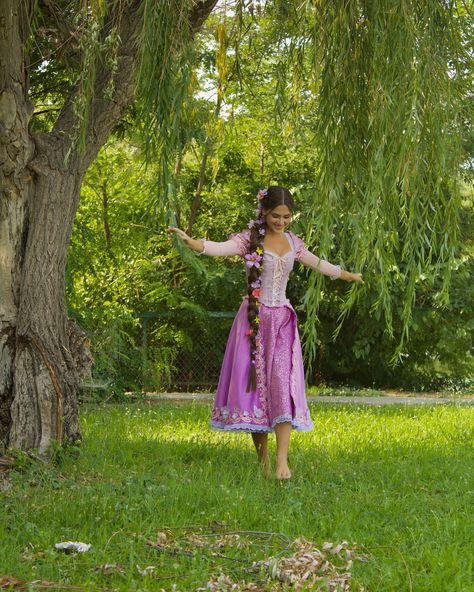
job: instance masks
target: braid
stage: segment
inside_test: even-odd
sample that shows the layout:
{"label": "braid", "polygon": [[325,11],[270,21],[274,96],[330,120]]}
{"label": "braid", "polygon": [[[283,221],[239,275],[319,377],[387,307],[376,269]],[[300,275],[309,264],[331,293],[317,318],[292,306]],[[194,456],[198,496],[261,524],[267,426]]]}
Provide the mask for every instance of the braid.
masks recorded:
{"label": "braid", "polygon": [[[247,277],[248,285],[248,320],[250,329],[249,332],[250,350],[251,364],[247,387],[247,391],[255,390],[256,386],[256,373],[255,364],[257,345],[257,336],[259,329],[260,316],[259,313],[259,300],[260,278],[263,268],[263,264],[258,267],[254,266],[249,269]],[[263,245],[264,233],[259,232],[264,226],[255,224],[251,227],[250,236],[250,241],[249,248],[251,253],[261,251],[263,256]]]}
{"label": "braid", "polygon": [[247,275],[248,289],[248,318],[249,328],[247,332],[250,343],[250,353],[251,363],[247,386],[247,391],[256,390],[256,363],[257,341],[260,325],[259,302],[261,282],[260,278],[263,268],[263,244],[266,228],[264,213],[270,211],[279,205],[286,204],[293,212],[294,204],[291,194],[287,188],[276,186],[272,186],[265,190],[259,190],[258,195],[259,203],[256,212],[256,219],[249,222],[250,234],[249,252],[246,256],[248,271]]}

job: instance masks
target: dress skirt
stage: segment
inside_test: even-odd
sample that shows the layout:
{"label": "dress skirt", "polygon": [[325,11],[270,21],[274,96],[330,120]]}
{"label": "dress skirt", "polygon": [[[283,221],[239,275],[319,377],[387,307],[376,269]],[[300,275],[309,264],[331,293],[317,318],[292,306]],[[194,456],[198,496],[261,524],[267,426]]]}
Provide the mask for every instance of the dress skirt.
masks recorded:
{"label": "dress skirt", "polygon": [[271,432],[278,423],[291,422],[293,428],[300,431],[307,431],[313,428],[306,400],[303,361],[295,311],[289,303],[275,307],[268,307],[261,303],[259,311],[260,321],[257,342],[256,363],[257,385],[255,390],[246,392],[250,363],[250,343],[246,332],[249,328],[247,313],[248,301],[245,297],[234,320],[227,343],[218,386],[211,417],[211,428],[226,431]]}

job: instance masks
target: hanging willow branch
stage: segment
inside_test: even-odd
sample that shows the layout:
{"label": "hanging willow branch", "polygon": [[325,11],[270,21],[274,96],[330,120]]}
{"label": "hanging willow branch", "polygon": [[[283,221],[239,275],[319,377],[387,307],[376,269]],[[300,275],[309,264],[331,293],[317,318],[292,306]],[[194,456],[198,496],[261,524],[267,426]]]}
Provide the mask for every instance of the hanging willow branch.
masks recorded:
{"label": "hanging willow branch", "polygon": [[[401,307],[402,328],[398,335],[399,343],[394,359],[398,358],[408,333],[419,282],[443,276],[442,298],[447,302],[451,270],[457,247],[460,204],[459,173],[462,156],[459,122],[465,93],[462,66],[465,60],[459,17],[455,5],[434,0],[422,2],[383,0],[375,2],[337,0],[333,2],[307,2],[305,16],[300,18],[300,34],[306,36],[307,61],[318,84],[317,97],[313,96],[315,113],[314,147],[317,157],[316,192],[310,214],[309,240],[322,256],[331,258],[337,245],[343,264],[349,269],[363,272],[366,280],[364,287],[353,285],[348,289],[341,310],[339,327],[363,292],[370,290],[377,294],[373,309],[384,313],[388,334],[394,335],[394,310]],[[316,318],[321,296],[322,277],[313,273],[305,299],[308,319]],[[313,322],[308,321],[304,329],[308,358],[314,359],[317,345]],[[404,302],[393,302],[391,296],[400,281],[405,287]],[[301,43],[290,53],[301,72]]]}
{"label": "hanging willow branch", "polygon": [[[218,67],[225,68],[227,77],[244,73],[241,45],[260,42],[258,35],[265,34],[268,40],[262,47],[273,67],[273,80],[265,80],[265,86],[276,95],[275,109],[281,131],[306,129],[313,149],[315,190],[308,214],[308,242],[322,257],[339,261],[348,269],[363,272],[366,284],[349,286],[343,300],[337,332],[359,298],[369,292],[373,298],[373,313],[383,315],[388,333],[399,339],[394,361],[401,353],[410,328],[411,314],[420,284],[443,278],[439,301],[447,303],[450,278],[459,238],[458,221],[460,210],[459,173],[463,155],[461,143],[462,127],[470,115],[466,112],[469,78],[466,73],[470,60],[467,34],[473,18],[458,2],[434,0],[332,0],[248,2],[240,1],[220,4],[220,11],[228,9],[228,19],[218,19]],[[142,25],[137,41],[141,61],[137,77],[137,124],[145,133],[149,161],[158,158],[162,206],[174,180],[170,172],[183,148],[189,99],[197,87],[196,52],[193,42],[199,10],[208,14],[217,1],[145,0],[137,3]],[[108,23],[102,6],[117,4],[91,2],[81,18],[93,39],[82,47],[83,64],[96,64],[100,53],[110,54],[112,72],[117,23]],[[307,358],[314,359],[317,347],[314,327],[322,292],[322,276],[312,273],[305,299],[308,321],[304,329]],[[80,81],[84,97],[90,96],[95,72],[91,65]],[[400,285],[404,287],[403,302],[392,300]],[[232,46],[232,61],[223,51]],[[229,23],[227,35],[221,23]]]}

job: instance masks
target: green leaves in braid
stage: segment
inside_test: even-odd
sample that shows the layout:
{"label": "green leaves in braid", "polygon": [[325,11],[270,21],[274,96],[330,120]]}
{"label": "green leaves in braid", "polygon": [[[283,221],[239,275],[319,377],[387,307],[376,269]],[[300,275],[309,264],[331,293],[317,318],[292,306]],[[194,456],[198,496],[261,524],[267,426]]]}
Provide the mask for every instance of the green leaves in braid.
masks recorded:
{"label": "green leaves in braid", "polygon": [[248,287],[248,316],[249,328],[246,333],[249,337],[251,362],[247,386],[247,392],[256,390],[256,364],[257,342],[260,325],[260,294],[261,282],[260,277],[263,270],[263,242],[266,231],[265,216],[279,205],[287,205],[290,210],[294,211],[294,203],[290,190],[279,186],[272,186],[265,190],[260,190],[257,195],[259,202],[256,213],[257,217],[249,223],[250,235],[249,252],[245,256],[248,271],[247,275]]}

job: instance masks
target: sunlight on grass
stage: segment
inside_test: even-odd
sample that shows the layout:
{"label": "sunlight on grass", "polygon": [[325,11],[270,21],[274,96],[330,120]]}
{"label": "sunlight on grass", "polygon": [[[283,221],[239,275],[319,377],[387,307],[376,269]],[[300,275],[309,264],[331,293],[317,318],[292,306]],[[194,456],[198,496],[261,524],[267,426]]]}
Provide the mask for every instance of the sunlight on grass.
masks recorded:
{"label": "sunlight on grass", "polygon": [[[474,485],[472,480],[474,409],[451,406],[417,407],[312,406],[315,429],[307,434],[293,433],[290,460],[295,479],[283,485],[260,474],[249,435],[212,432],[208,429],[209,405],[198,404],[182,406],[137,404],[83,409],[82,418],[83,442],[79,455],[60,453],[56,466],[45,468],[32,464],[13,474],[0,514],[0,573],[28,579],[43,579],[81,585],[87,591],[110,586],[119,590],[170,590],[174,581],[178,590],[195,590],[213,572],[210,558],[170,557],[147,545],[163,527],[220,526],[232,530],[251,530],[282,533],[293,539],[302,535],[320,545],[326,541],[355,543],[368,554],[369,562],[354,564],[354,583],[371,590],[462,591],[470,590],[466,582],[472,581],[473,559],[469,551],[474,523],[471,510]],[[92,551],[81,556],[59,556],[53,545],[63,539],[92,543]],[[121,564],[123,572],[106,575],[95,570],[105,563]],[[155,575],[140,576],[136,566],[154,565]],[[271,452],[276,448],[271,436]]]}

